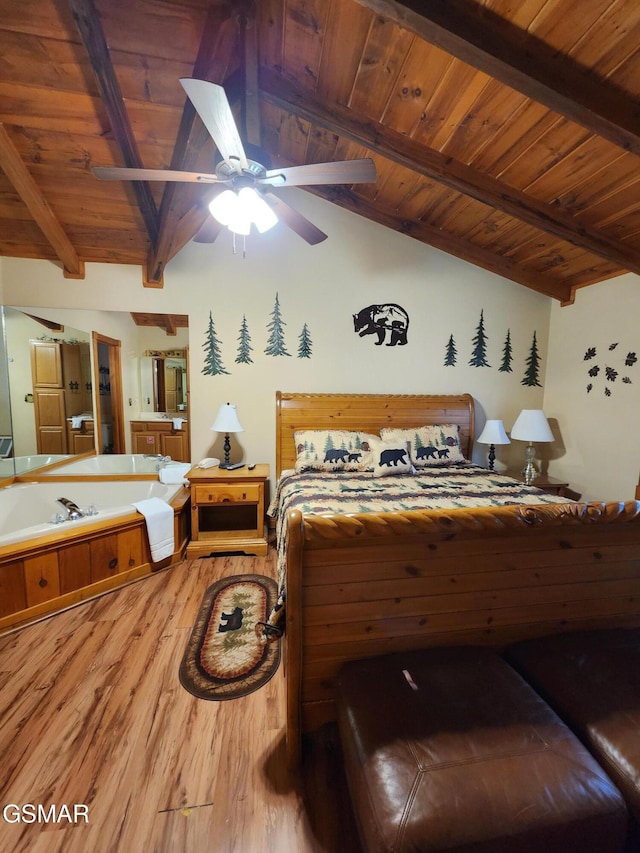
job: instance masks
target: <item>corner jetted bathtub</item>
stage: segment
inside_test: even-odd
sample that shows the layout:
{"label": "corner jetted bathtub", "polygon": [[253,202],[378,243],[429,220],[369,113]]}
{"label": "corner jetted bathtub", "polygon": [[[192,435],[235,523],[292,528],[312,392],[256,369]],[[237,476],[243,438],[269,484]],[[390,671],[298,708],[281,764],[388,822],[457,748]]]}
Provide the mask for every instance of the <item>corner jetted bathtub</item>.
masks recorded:
{"label": "corner jetted bathtub", "polygon": [[[15,483],[0,489],[0,548],[14,543],[23,542],[39,537],[56,534],[56,539],[73,534],[86,525],[102,522],[136,512],[132,504],[147,498],[158,497],[169,503],[182,489],[182,485],[165,485],[157,481],[102,481],[92,482],[71,480],[62,482]],[[59,513],[65,516],[65,510],[56,500],[61,497],[70,500],[83,510],[93,505],[98,513],[75,520],[52,523],[52,517]]]}
{"label": "corner jetted bathtub", "polygon": [[[155,479],[130,478],[122,480],[113,477],[93,483],[85,480],[68,480],[40,482],[16,481],[0,489],[0,634],[65,609],[176,564],[183,558],[190,535],[190,492],[181,485],[164,484]],[[70,521],[58,498],[66,498],[84,511],[91,509],[92,514]],[[155,545],[160,535],[162,557],[155,562],[149,536],[147,510],[156,510],[157,516],[151,515]],[[165,526],[170,522],[161,502],[170,506],[173,526],[173,552],[166,553],[171,535]],[[132,504],[151,498],[159,499],[160,503],[147,505],[144,516]],[[51,522],[58,515],[65,520],[58,523]]]}
{"label": "corner jetted bathtub", "polygon": [[151,479],[157,479],[158,471],[161,466],[161,461],[158,457],[139,454],[105,454],[76,459],[72,459],[67,463],[37,473],[38,478],[54,479],[52,478],[88,479],[122,477],[137,477]]}

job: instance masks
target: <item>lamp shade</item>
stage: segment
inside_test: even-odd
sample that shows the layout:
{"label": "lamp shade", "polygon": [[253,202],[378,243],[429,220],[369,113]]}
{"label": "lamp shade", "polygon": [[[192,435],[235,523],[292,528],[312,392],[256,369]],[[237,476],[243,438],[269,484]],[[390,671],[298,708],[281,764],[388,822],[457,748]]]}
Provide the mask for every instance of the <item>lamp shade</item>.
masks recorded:
{"label": "lamp shade", "polygon": [[517,418],[511,430],[511,438],[531,442],[551,442],[555,440],[547,420],[542,410],[523,409]]}
{"label": "lamp shade", "polygon": [[235,433],[244,431],[238,419],[236,406],[229,403],[221,405],[220,409],[214,422],[209,430],[222,433]]}
{"label": "lamp shade", "polygon": [[502,420],[495,419],[491,419],[486,421],[484,428],[477,440],[479,443],[486,444],[500,445],[505,444],[510,444],[510,440],[506,433]]}

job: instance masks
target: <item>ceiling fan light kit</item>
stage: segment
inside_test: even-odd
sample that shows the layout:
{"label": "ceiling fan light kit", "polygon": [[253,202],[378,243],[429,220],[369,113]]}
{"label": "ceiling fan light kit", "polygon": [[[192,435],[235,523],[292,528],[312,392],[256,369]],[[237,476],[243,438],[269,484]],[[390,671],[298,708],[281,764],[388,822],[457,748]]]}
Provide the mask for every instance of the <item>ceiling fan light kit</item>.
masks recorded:
{"label": "ceiling fan light kit", "polygon": [[209,205],[210,212],[215,219],[235,234],[247,236],[250,232],[251,224],[255,226],[259,233],[264,233],[273,227],[278,221],[277,216],[262,197],[251,186],[243,186],[237,193],[233,190],[225,190],[214,198]]}
{"label": "ceiling fan light kit", "polygon": [[[189,78],[181,78],[180,82],[216,146],[220,159],[214,174],[209,174],[172,170],[152,170],[117,167],[92,167],[93,174],[101,180],[128,180],[149,181],[160,180],[227,185],[208,205],[213,217],[235,235],[248,236],[253,224],[259,233],[265,233],[280,220],[312,246],[320,242],[327,236],[291,206],[271,192],[271,187],[316,185],[372,183],[377,179],[374,162],[369,158],[270,169],[269,157],[258,146],[242,143],[224,88],[212,82]],[[214,237],[197,242],[211,242]]]}

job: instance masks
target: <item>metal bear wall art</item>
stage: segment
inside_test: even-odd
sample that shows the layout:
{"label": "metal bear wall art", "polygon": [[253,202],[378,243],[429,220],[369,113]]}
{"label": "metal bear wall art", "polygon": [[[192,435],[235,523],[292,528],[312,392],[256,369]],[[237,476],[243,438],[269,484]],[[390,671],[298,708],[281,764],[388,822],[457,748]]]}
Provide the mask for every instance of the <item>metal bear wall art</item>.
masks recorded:
{"label": "metal bear wall art", "polygon": [[382,345],[386,340],[386,346],[406,345],[408,341],[407,335],[409,323],[408,313],[400,305],[393,303],[373,304],[363,309],[353,316],[355,332],[361,337],[373,334],[377,335],[376,346]]}

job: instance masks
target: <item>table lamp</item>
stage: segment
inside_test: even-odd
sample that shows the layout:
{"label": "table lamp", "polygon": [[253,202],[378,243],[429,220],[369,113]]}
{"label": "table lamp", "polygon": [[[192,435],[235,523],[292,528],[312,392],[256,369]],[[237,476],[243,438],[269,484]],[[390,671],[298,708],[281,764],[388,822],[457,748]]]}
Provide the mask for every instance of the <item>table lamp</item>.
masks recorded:
{"label": "table lamp", "polygon": [[534,465],[535,449],[532,442],[551,442],[555,440],[547,420],[542,410],[523,409],[517,418],[511,430],[511,438],[528,442],[525,452],[525,465],[523,472],[525,483],[530,484],[537,475],[537,471]]}
{"label": "table lamp", "polygon": [[506,433],[502,420],[496,419],[487,420],[481,433],[477,440],[480,443],[489,445],[489,452],[488,457],[490,470],[494,470],[495,454],[495,445],[499,445],[510,444],[510,440]]}
{"label": "table lamp", "polygon": [[215,420],[209,430],[225,434],[224,445],[224,461],[218,466],[222,469],[228,469],[232,466],[230,462],[230,433],[236,433],[244,431],[238,419],[237,415],[236,406],[229,403],[222,404]]}

